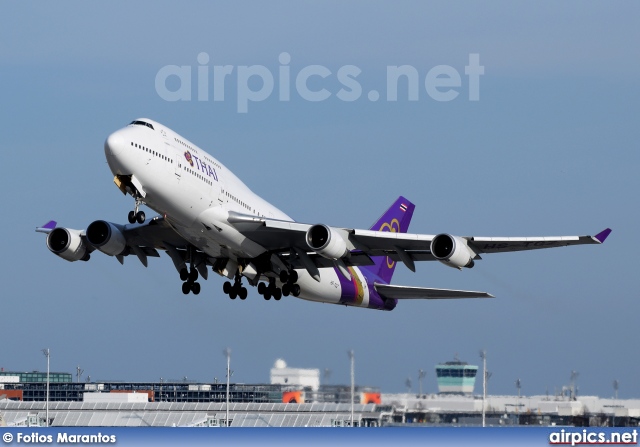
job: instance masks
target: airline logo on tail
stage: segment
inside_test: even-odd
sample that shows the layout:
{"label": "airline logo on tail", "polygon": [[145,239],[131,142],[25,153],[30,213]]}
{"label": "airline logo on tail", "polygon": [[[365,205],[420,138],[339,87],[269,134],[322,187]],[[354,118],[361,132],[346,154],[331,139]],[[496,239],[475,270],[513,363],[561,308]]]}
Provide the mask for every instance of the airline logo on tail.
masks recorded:
{"label": "airline logo on tail", "polygon": [[[397,218],[393,218],[390,223],[386,222],[381,225],[378,231],[386,231],[394,233],[400,232],[400,224]],[[387,256],[386,263],[388,268],[392,268],[395,266],[395,262]],[[403,203],[400,208],[402,211],[406,211],[406,207]]]}
{"label": "airline logo on tail", "polygon": [[[406,233],[414,211],[415,205],[401,195],[383,214],[371,227],[370,230],[383,232],[398,233]],[[360,271],[364,270],[376,275],[381,281],[388,284],[391,279],[397,263],[390,256],[373,256],[372,258],[374,265],[361,267]]]}

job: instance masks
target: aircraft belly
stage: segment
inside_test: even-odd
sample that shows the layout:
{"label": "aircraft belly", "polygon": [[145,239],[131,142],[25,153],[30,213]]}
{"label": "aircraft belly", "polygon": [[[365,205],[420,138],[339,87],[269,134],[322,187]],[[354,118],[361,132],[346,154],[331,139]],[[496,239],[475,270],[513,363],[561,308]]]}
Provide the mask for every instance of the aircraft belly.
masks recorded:
{"label": "aircraft belly", "polygon": [[301,293],[299,297],[306,300],[329,303],[336,304],[340,304],[341,294],[341,289],[340,282],[334,269],[326,268],[319,269],[321,281],[319,282],[312,278],[306,270],[296,270],[299,277],[297,283],[301,289]]}
{"label": "aircraft belly", "polygon": [[298,283],[301,287],[301,298],[308,300],[321,302],[390,311],[395,308],[397,300],[386,300],[380,297],[373,287],[373,279],[367,278],[358,267],[347,267],[352,278],[346,278],[337,268],[320,268],[321,281],[317,282],[304,270],[297,270],[299,277]]}
{"label": "aircraft belly", "polygon": [[[167,217],[178,233],[191,244],[213,257],[228,257],[233,259],[242,258],[251,258],[256,257],[265,252],[264,248],[249,239],[228,223],[224,217],[225,212],[220,206],[205,208],[193,221],[187,223],[172,216]],[[186,214],[182,213],[183,220]],[[195,206],[193,209],[199,210]]]}
{"label": "aircraft belly", "polygon": [[188,242],[211,257],[229,257],[229,253],[223,248],[219,241],[211,237],[196,227],[186,227],[176,223],[172,223],[177,232]]}
{"label": "aircraft belly", "polygon": [[349,267],[349,271],[351,275],[351,279],[346,278],[336,268],[319,268],[321,281],[317,282],[308,274],[306,270],[297,270],[299,277],[298,284],[301,288],[300,298],[309,300],[335,304],[343,304],[348,306],[365,307],[370,307],[369,292],[369,288],[366,279],[359,269],[353,267]]}

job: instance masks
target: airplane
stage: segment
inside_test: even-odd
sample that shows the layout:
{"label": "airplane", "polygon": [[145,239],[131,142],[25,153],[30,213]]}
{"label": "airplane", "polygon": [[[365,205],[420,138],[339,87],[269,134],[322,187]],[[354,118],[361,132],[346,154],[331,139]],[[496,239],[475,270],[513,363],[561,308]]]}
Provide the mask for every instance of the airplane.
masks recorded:
{"label": "airplane", "polygon": [[[46,245],[51,252],[68,261],[88,261],[95,250],[114,257],[123,265],[125,257],[135,255],[146,268],[150,257],[159,257],[159,250],[164,251],[173,262],[182,282],[182,293],[199,295],[201,289],[199,276],[207,280],[209,269],[231,281],[224,282],[223,291],[232,299],[246,300],[248,293],[244,280],[266,299],[278,300],[289,295],[306,300],[390,311],[395,308],[399,300],[419,299],[492,298],[491,294],[484,292],[391,285],[391,281],[396,265],[402,263],[413,272],[418,261],[437,261],[455,269],[472,268],[481,255],[586,244],[602,244],[612,231],[608,228],[593,236],[529,237],[463,237],[444,233],[435,235],[407,233],[415,205],[404,197],[399,197],[368,230],[299,223],[254,193],[216,158],[164,125],[146,118],[139,118],[108,136],[104,144],[105,155],[115,184],[122,193],[134,198],[134,209],[128,213],[128,225],[96,220],[84,230],[64,228],[51,221],[35,230],[47,234]],[[141,205],[146,205],[160,215],[147,220]]]}

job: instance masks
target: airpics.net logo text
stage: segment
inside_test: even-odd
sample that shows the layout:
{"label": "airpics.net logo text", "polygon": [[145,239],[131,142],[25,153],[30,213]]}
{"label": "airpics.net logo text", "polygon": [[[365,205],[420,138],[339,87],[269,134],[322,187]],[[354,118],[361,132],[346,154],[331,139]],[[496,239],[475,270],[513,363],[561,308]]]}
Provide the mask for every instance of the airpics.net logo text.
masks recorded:
{"label": "airpics.net logo text", "polygon": [[[293,92],[303,100],[311,102],[327,101],[332,96],[343,102],[357,101],[363,97],[363,87],[359,79],[363,72],[357,65],[344,65],[333,71],[323,65],[308,65],[292,71],[290,53],[284,52],[278,56],[279,67],[274,71],[263,65],[210,65],[210,57],[205,51],[197,55],[197,65],[166,65],[159,69],[155,78],[155,89],[160,98],[167,101],[225,101],[225,95],[235,83],[237,113],[247,113],[251,102],[260,102],[276,96],[279,101],[286,102],[292,99]],[[378,88],[366,91],[366,100],[373,102],[383,100],[394,102],[400,98],[410,101],[418,101],[425,98],[440,102],[452,101],[459,98],[463,84],[468,91],[468,101],[480,101],[480,77],[485,72],[478,53],[470,53],[463,75],[458,69],[449,65],[437,65],[422,74],[413,65],[386,65],[386,84],[382,96]]]}

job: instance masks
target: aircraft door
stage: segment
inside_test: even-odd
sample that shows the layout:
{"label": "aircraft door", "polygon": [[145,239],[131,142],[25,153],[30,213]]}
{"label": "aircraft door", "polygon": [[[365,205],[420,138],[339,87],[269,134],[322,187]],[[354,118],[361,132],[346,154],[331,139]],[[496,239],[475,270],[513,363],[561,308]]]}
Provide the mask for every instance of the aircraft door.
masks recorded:
{"label": "aircraft door", "polygon": [[176,159],[174,164],[175,166],[175,174],[177,179],[180,180],[182,171],[182,161],[179,155],[179,153],[176,153]]}
{"label": "aircraft door", "polygon": [[218,203],[221,205],[225,203],[226,201],[225,188],[224,184],[220,178],[218,182],[219,187],[217,191],[218,193]]}

